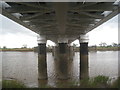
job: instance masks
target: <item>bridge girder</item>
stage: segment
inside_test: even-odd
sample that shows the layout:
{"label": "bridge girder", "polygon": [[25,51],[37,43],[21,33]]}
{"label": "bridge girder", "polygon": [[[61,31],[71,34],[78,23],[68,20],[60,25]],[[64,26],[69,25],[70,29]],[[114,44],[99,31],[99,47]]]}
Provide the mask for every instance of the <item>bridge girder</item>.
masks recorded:
{"label": "bridge girder", "polygon": [[[5,7],[2,7],[2,14],[7,17],[18,23],[35,32],[41,35],[46,35],[46,37],[52,40],[54,38],[52,37],[58,38],[64,36],[68,38],[70,40],[74,40],[80,36],[81,34],[85,34],[90,31],[97,27],[103,23],[107,21],[116,15],[119,14],[119,4],[117,5],[113,3],[115,2],[84,2],[86,3],[80,2],[61,2],[57,3],[53,2],[6,2],[1,4],[5,4],[5,3],[9,6],[2,5]],[[110,13],[108,15],[104,14],[105,12],[106,11]],[[20,15],[17,15],[18,14]]]}

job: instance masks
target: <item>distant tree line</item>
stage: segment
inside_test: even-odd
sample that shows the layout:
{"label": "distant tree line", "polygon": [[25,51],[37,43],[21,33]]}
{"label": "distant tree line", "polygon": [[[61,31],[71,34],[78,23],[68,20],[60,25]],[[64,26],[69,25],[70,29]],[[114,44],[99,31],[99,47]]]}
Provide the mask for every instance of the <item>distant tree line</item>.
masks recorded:
{"label": "distant tree line", "polygon": [[27,48],[27,44],[25,44],[20,48]]}
{"label": "distant tree line", "polygon": [[[100,46],[95,45],[89,46],[92,47],[120,47],[120,43],[118,43],[118,44],[113,42],[111,45],[107,45],[107,43],[103,42],[102,42],[98,45]],[[28,48],[27,45],[28,44],[23,44],[21,48]],[[1,47],[0,45],[0,49],[9,49],[5,46]],[[78,44],[73,44],[73,47],[78,47]],[[47,47],[50,49],[52,49],[52,46],[48,45]],[[35,48],[37,47],[32,47]]]}
{"label": "distant tree line", "polygon": [[104,42],[102,42],[98,45],[101,47],[120,47],[120,43],[118,44],[113,42],[111,45],[108,45]]}
{"label": "distant tree line", "polygon": [[[27,48],[27,45],[25,43],[24,46],[23,44],[21,48]],[[1,49],[10,49],[5,46],[1,47],[0,48]]]}

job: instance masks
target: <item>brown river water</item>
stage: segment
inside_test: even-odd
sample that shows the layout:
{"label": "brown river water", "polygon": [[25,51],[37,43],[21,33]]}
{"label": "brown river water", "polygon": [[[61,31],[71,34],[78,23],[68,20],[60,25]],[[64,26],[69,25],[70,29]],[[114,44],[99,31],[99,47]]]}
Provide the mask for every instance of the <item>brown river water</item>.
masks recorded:
{"label": "brown river water", "polygon": [[[38,57],[37,53],[33,52],[0,52],[0,56],[2,56],[2,70],[1,68],[2,72],[0,70],[0,74],[2,74],[2,77],[0,77],[1,78],[4,80],[5,79],[15,79],[22,82],[23,83],[27,86],[30,87],[39,87],[43,84],[46,84],[53,87],[58,87],[56,86],[57,82],[61,82],[61,83],[65,82],[64,80],[58,80],[57,77],[55,67],[54,61],[55,63],[55,61],[52,55],[52,53],[47,53],[47,67],[48,79],[49,80],[45,81],[44,80],[38,81]],[[89,52],[89,77],[94,77],[100,75],[108,76],[113,79],[117,78],[118,76],[118,63],[120,66],[120,62],[118,62],[118,55],[119,51],[102,51],[92,52],[93,51]],[[69,71],[70,79],[66,81],[74,81],[76,84],[80,84],[78,83],[77,83],[79,80],[79,56],[80,58],[79,53],[80,52],[76,52],[74,57],[73,61],[70,61],[71,65],[69,69]]]}

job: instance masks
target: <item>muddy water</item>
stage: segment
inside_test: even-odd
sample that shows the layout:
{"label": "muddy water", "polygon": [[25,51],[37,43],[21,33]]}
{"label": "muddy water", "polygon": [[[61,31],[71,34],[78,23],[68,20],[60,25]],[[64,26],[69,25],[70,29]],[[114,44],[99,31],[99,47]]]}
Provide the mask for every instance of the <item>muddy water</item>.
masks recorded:
{"label": "muddy water", "polygon": [[[2,72],[1,71],[0,74],[2,73],[3,78],[4,79],[14,79],[18,80],[22,82],[29,87],[39,87],[44,84],[48,84],[50,86],[56,87],[58,82],[60,82],[62,85],[64,81],[64,80],[62,81],[57,79],[57,76],[55,67],[55,61],[52,55],[52,53],[47,53],[47,67],[48,79],[47,81],[43,80],[38,81],[38,57],[37,53],[33,52],[3,52],[1,53],[2,55]],[[99,51],[95,52],[89,52],[89,75],[90,77],[94,77],[98,75],[103,75],[108,76],[112,78],[114,78],[118,77],[118,51]],[[79,52],[76,52],[74,57],[73,61],[69,61],[69,75],[70,79],[65,82],[67,82],[71,81],[71,80],[77,83],[79,80]]]}

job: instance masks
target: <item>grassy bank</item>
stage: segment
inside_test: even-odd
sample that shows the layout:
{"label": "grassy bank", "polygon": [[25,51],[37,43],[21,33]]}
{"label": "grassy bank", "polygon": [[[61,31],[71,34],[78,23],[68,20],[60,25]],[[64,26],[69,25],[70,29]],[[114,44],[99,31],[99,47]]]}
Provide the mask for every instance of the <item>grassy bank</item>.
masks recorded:
{"label": "grassy bank", "polygon": [[34,49],[30,48],[11,48],[13,49],[9,48],[11,49],[8,48],[6,49],[0,49],[0,51],[19,51],[23,52],[22,51],[24,52],[27,51],[25,52],[30,51],[34,51]]}
{"label": "grassy bank", "polygon": [[58,83],[57,86],[59,88],[120,88],[120,77],[112,83],[110,83],[111,81],[112,80],[108,78],[110,77],[104,76],[98,76],[93,78],[80,80],[80,84],[78,84],[79,82],[78,83],[74,81],[70,82],[69,81],[67,85],[65,85],[65,83]]}
{"label": "grassy bank", "polygon": [[[89,51],[119,51],[120,49],[120,47],[89,47],[89,49],[88,47]],[[33,51],[37,52],[38,50],[37,46],[36,48],[10,48],[0,49],[0,51],[18,51],[22,52],[22,51],[24,52],[27,51],[25,52],[29,51],[27,52],[32,51]],[[79,47],[75,47],[74,50],[75,52],[79,52],[80,50],[80,48]],[[47,52],[52,52],[52,49],[47,48]]]}
{"label": "grassy bank", "polygon": [[[45,84],[41,86],[41,84],[39,88],[120,88],[120,77],[112,83],[109,83],[112,81],[108,78],[110,77],[104,76],[98,76],[93,78],[80,80],[80,85],[78,85],[78,82],[72,81],[67,81],[67,82],[63,80],[61,82],[57,82],[56,85],[56,87],[48,86],[50,85]],[[3,80],[2,83],[2,87],[5,88],[26,88],[26,86],[20,82],[19,82],[15,80]]]}
{"label": "grassy bank", "polygon": [[[119,51],[120,49],[120,47],[89,47],[88,50],[91,51]],[[81,50],[79,49],[81,48],[78,47],[74,48],[75,53],[76,52],[79,52]]]}
{"label": "grassy bank", "polygon": [[100,47],[92,48],[94,47],[89,47],[89,51],[116,51],[120,50],[120,47]]}
{"label": "grassy bank", "polygon": [[3,80],[2,83],[2,88],[26,88],[26,86],[20,82],[19,82],[15,80]]}

